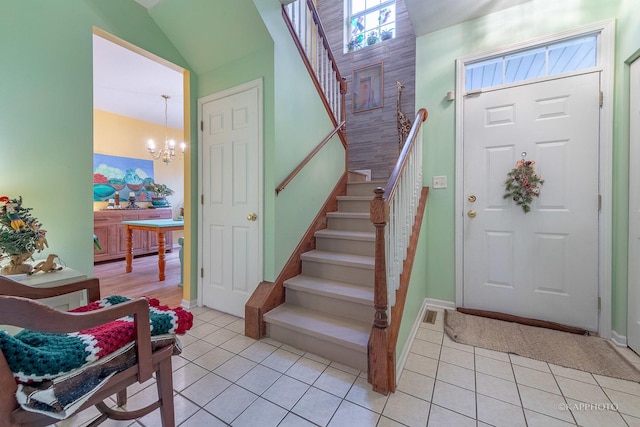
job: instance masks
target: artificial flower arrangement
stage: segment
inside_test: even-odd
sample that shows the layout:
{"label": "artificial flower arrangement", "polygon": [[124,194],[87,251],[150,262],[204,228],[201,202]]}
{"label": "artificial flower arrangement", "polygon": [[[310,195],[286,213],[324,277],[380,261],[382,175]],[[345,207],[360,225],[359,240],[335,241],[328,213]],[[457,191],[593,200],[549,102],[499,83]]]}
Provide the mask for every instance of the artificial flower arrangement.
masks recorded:
{"label": "artificial flower arrangement", "polygon": [[2,268],[2,274],[9,274],[30,273],[32,266],[23,262],[30,258],[34,252],[39,252],[43,249],[48,246],[46,238],[46,230],[41,228],[42,224],[38,220],[30,214],[31,208],[27,208],[22,205],[22,196],[12,199],[7,196],[0,196],[0,241],[0,259],[4,256],[10,257],[10,263]]}
{"label": "artificial flower arrangement", "polygon": [[152,192],[156,198],[164,198],[174,194],[174,190],[170,189],[166,184],[161,184],[153,182],[145,185],[145,190]]}
{"label": "artificial flower arrangement", "polygon": [[521,207],[526,214],[531,210],[530,205],[535,197],[539,197],[540,191],[540,187],[545,183],[539,174],[537,174],[534,168],[535,162],[524,159],[517,161],[515,166],[507,175],[507,179],[505,182],[506,192],[503,197],[505,199],[513,199],[515,203]]}

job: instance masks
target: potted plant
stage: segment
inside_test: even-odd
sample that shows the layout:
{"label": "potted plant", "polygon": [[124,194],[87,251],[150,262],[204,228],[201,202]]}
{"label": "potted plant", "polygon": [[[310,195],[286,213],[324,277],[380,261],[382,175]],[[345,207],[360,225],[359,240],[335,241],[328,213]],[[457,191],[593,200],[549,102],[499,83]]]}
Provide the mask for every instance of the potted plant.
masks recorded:
{"label": "potted plant", "polygon": [[372,32],[368,34],[367,39],[367,45],[372,45],[378,42],[378,35],[376,31],[372,31]]}
{"label": "potted plant", "polygon": [[360,43],[355,39],[352,39],[346,46],[348,51],[353,51],[359,48],[360,47]]}
{"label": "potted plant", "polygon": [[22,196],[12,199],[6,196],[0,196],[0,219],[0,257],[7,256],[10,262],[1,269],[3,275],[31,273],[33,266],[24,263],[35,252],[39,252],[48,246],[46,238],[46,230],[41,228],[42,224],[29,213],[33,209],[22,206]]}
{"label": "potted plant", "polygon": [[145,189],[153,194],[151,201],[153,207],[166,207],[170,206],[166,198],[168,196],[174,194],[174,190],[170,189],[166,184],[161,184],[152,182],[145,185]]}
{"label": "potted plant", "polygon": [[380,36],[382,41],[390,39],[393,37],[393,29],[386,29],[381,31]]}

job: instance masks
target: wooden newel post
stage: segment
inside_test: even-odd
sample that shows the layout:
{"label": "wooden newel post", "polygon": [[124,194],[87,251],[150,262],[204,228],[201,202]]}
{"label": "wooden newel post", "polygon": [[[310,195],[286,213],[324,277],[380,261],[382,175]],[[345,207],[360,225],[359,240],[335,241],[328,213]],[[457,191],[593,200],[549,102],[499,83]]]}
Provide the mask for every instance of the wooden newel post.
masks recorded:
{"label": "wooden newel post", "polygon": [[371,219],[375,227],[375,264],[374,287],[374,303],[375,309],[374,326],[385,330],[388,326],[388,315],[387,317],[388,302],[386,276],[385,236],[385,228],[387,224],[387,220],[385,212],[385,202],[383,198],[384,189],[379,187],[374,190],[375,198],[371,206]]}
{"label": "wooden newel post", "polygon": [[370,218],[376,229],[375,252],[374,297],[374,304],[375,310],[374,321],[368,344],[368,381],[373,387],[374,391],[387,395],[391,388],[390,381],[393,376],[390,370],[395,368],[389,365],[388,351],[389,343],[389,325],[387,312],[388,304],[386,276],[385,235],[385,229],[388,219],[388,209],[383,198],[384,190],[379,187],[374,190],[375,197],[371,204]]}

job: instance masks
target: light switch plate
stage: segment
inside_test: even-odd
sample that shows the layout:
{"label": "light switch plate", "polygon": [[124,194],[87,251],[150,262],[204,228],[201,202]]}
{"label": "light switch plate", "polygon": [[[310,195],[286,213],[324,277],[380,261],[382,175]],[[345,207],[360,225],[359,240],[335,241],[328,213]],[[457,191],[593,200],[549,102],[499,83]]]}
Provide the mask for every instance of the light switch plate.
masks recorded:
{"label": "light switch plate", "polygon": [[433,176],[432,179],[432,188],[437,189],[442,189],[447,188],[447,176]]}

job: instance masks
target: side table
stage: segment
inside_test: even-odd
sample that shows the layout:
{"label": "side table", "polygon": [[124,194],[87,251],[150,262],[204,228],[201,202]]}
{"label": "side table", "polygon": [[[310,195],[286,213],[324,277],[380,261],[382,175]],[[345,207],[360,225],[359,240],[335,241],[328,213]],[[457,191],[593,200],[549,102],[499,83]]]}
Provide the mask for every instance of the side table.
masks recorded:
{"label": "side table", "polygon": [[[65,266],[62,270],[51,272],[37,272],[32,275],[10,275],[4,277],[14,280],[23,285],[38,287],[50,287],[62,285],[82,280],[88,276]],[[74,293],[48,298],[37,300],[51,307],[63,311],[67,311],[81,306],[87,303],[86,291],[78,291]],[[0,326],[0,328],[14,334],[21,329],[10,326]]]}

